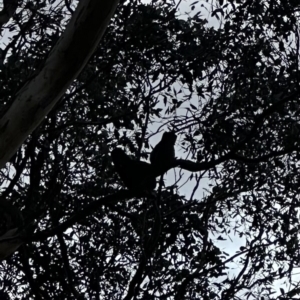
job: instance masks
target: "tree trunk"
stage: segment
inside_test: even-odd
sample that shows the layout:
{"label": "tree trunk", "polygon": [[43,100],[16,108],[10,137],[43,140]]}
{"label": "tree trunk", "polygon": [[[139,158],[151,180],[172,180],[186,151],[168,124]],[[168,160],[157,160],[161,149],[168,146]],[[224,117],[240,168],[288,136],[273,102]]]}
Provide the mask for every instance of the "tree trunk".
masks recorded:
{"label": "tree trunk", "polygon": [[60,98],[72,82],[77,77],[84,67],[96,48],[107,27],[110,20],[114,13],[119,1],[115,0],[108,1],[102,0],[85,0],[80,2],[66,29],[49,55],[44,65],[33,79],[24,84],[24,85],[16,95],[15,99],[11,106],[0,121],[0,167],[4,166],[6,162],[10,159],[31,132],[38,126]]}

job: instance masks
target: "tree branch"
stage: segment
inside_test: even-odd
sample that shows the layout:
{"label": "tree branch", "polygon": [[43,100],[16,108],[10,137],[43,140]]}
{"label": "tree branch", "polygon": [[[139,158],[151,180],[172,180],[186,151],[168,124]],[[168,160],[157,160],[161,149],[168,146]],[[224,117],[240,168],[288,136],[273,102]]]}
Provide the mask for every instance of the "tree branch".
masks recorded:
{"label": "tree branch", "polygon": [[18,6],[18,0],[4,0],[3,3],[3,8],[1,12],[0,13],[0,27],[1,29],[3,25],[7,23],[14,14]]}
{"label": "tree branch", "polygon": [[138,194],[128,190],[122,190],[113,194],[99,199],[91,203],[84,208],[80,211],[75,214],[67,220],[56,227],[49,230],[42,231],[37,233],[30,237],[25,238],[26,241],[39,241],[58,234],[64,231],[89,215],[93,213],[97,210],[103,205],[110,206],[124,200],[128,200],[136,196],[145,196],[146,194],[142,192]]}
{"label": "tree branch", "polygon": [[66,29],[49,55],[44,66],[38,74],[21,88],[11,106],[2,118],[0,122],[0,168],[4,165],[17,150],[31,132],[38,126],[60,98],[72,82],[79,74],[82,70],[98,45],[118,4],[118,0],[109,1],[99,0],[89,0],[87,1],[80,1],[74,14]]}

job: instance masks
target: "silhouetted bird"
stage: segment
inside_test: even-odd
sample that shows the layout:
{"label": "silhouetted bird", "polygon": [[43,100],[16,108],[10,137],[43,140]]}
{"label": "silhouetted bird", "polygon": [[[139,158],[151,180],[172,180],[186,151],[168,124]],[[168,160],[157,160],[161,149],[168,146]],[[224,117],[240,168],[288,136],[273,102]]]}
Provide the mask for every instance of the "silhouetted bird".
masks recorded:
{"label": "silhouetted bird", "polygon": [[175,157],[175,152],[174,147],[177,137],[175,133],[173,132],[165,132],[162,137],[161,141],[155,146],[151,154],[150,155],[150,160],[156,176],[161,175],[162,175],[171,168],[174,167]]}
{"label": "silhouetted bird", "polygon": [[156,185],[156,181],[152,166],[148,163],[131,159],[121,148],[117,148],[112,151],[111,156],[116,170],[124,184],[128,189],[133,190],[139,191],[146,190],[153,190]]}

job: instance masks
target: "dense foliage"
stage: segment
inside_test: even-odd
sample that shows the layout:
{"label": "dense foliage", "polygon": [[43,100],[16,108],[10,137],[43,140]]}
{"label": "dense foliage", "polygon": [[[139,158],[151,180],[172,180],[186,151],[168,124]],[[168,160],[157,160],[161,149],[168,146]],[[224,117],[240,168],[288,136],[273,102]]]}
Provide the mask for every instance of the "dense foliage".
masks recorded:
{"label": "dense foliage", "polygon": [[[260,0],[220,1],[212,3],[154,0],[149,4],[133,1],[120,4],[100,45],[84,70],[44,121],[33,133],[1,172],[1,196],[21,211],[28,241],[0,265],[1,290],[11,299],[257,299],[288,299],[300,297],[300,287],[295,274],[299,265],[299,186],[300,134],[299,36],[300,6],[296,0]],[[42,0],[33,2],[24,0],[11,20],[2,29],[0,80],[1,115],[5,113],[18,91],[40,68],[74,12],[77,3],[71,0],[61,1]],[[148,160],[154,142],[152,136],[171,129],[177,132],[176,156],[197,163],[195,173],[180,169],[169,171],[166,177],[174,175],[172,179],[158,182],[156,192],[149,194],[122,194],[123,185],[113,167],[110,154],[117,145],[137,159]],[[231,240],[237,241],[241,247],[229,247]]]}

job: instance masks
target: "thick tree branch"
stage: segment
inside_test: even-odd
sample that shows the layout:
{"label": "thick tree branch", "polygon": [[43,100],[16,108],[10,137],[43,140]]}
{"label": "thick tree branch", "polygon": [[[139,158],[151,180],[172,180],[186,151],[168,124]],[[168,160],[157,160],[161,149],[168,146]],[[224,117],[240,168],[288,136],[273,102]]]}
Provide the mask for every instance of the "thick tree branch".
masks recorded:
{"label": "thick tree branch", "polygon": [[146,194],[142,192],[138,194],[128,190],[122,190],[113,194],[99,199],[93,202],[88,205],[83,209],[75,214],[67,220],[56,227],[49,230],[47,230],[37,233],[31,237],[28,237],[24,240],[29,241],[39,241],[55,235],[60,233],[64,231],[75,224],[83,219],[87,216],[93,213],[97,210],[103,205],[110,206],[122,201],[130,199],[135,196],[139,196],[142,195],[146,196]]}
{"label": "thick tree branch", "polygon": [[32,80],[25,84],[17,94],[14,102],[0,121],[0,167],[2,167],[16,151],[32,131],[38,126],[60,98],[72,82],[79,74],[93,53],[105,31],[119,1],[117,0],[108,1],[100,0],[89,0],[87,1],[80,1],[75,13],[56,45],[50,53],[43,68]]}
{"label": "thick tree branch", "polygon": [[0,237],[0,261],[4,259],[16,251],[23,243],[40,241],[49,237],[54,236],[61,233],[97,210],[103,205],[110,206],[122,201],[130,199],[133,197],[147,196],[150,195],[146,192],[134,192],[127,190],[122,190],[110,195],[102,198],[89,204],[83,209],[75,214],[67,220],[56,227],[51,229],[42,231],[37,233],[32,236],[28,236],[24,235],[24,232],[18,233],[17,234],[18,228],[10,230]]}
{"label": "thick tree branch", "polygon": [[0,27],[1,29],[3,25],[7,23],[14,14],[18,6],[18,0],[4,0],[3,3],[3,8],[1,12],[0,13]]}
{"label": "thick tree branch", "polygon": [[294,146],[296,147],[285,148],[287,149],[277,151],[273,151],[265,155],[262,155],[256,158],[250,158],[246,157],[230,152],[230,154],[226,155],[223,156],[216,160],[214,160],[207,162],[202,163],[198,163],[188,160],[179,159],[174,163],[173,167],[179,167],[186,170],[191,172],[195,172],[205,170],[207,170],[218,165],[219,164],[224,162],[228,160],[233,160],[248,164],[256,164],[261,162],[265,162],[271,159],[272,158],[287,154],[296,151],[300,151],[299,147]]}

